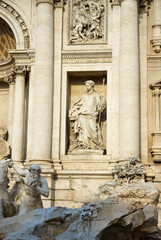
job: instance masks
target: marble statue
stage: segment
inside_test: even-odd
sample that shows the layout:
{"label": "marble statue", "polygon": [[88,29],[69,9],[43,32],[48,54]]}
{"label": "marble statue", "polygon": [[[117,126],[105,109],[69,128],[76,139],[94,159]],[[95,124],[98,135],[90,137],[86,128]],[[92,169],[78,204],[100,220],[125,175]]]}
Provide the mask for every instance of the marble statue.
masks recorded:
{"label": "marble statue", "polygon": [[70,26],[71,33],[70,42],[80,42],[84,41],[84,42],[88,41],[92,41],[96,39],[102,39],[104,36],[104,14],[105,10],[104,1],[99,2],[97,1],[92,1],[94,2],[87,1],[73,0],[72,5],[72,17],[71,28]]}
{"label": "marble statue", "polygon": [[101,96],[94,90],[94,85],[95,85],[94,81],[88,79],[85,83],[87,90],[86,92],[82,94],[80,98],[76,101],[70,109],[69,112],[69,117],[74,134],[71,138],[71,142],[70,146],[69,151],[73,151],[75,149],[95,149],[93,150],[102,149],[100,150],[105,149],[102,136],[100,122],[101,124],[101,115],[102,111],[106,108],[106,101],[104,96],[103,89]]}
{"label": "marble statue", "polygon": [[4,127],[0,127],[0,160],[5,159],[7,159],[10,155],[10,147],[7,141],[8,132],[6,128]]}
{"label": "marble statue", "polygon": [[9,179],[7,175],[8,174],[8,170],[9,166],[11,169],[12,165],[12,160],[10,159],[3,159],[5,160],[0,160],[0,218],[6,217],[10,217],[16,214],[18,209],[18,206],[12,201],[8,190],[9,186]]}
{"label": "marble statue", "polygon": [[18,165],[13,164],[13,167],[17,174],[23,177],[24,177],[24,179],[20,178],[17,180],[10,194],[13,200],[14,201],[18,200],[20,201],[20,205],[18,215],[24,214],[28,212],[38,208],[42,208],[43,206],[41,198],[41,195],[45,197],[49,197],[49,189],[47,181],[44,177],[40,175],[41,171],[41,169],[39,165],[35,164],[31,165],[28,169],[22,169],[17,166]]}

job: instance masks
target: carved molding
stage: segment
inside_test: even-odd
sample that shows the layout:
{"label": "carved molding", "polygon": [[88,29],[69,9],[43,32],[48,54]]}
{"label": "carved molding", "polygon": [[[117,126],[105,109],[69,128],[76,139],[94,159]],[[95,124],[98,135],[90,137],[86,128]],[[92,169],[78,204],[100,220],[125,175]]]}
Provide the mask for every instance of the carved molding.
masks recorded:
{"label": "carved molding", "polygon": [[24,63],[25,62],[27,64],[31,62],[34,62],[35,56],[35,51],[33,50],[26,50],[28,51],[24,50],[10,50],[10,53],[13,58],[13,60],[14,58],[16,62],[20,62]]}
{"label": "carved molding", "polygon": [[147,58],[148,62],[148,68],[160,68],[161,66],[161,57],[159,56],[150,56]]}
{"label": "carved molding", "polygon": [[25,47],[27,50],[30,46],[30,39],[29,32],[27,26],[25,22],[19,13],[10,5],[2,0],[0,2],[0,7],[4,8],[6,10],[10,13],[12,14],[12,15],[16,20],[19,24],[23,33],[24,39]]}
{"label": "carved molding", "polygon": [[112,52],[110,49],[109,51],[103,52],[70,52],[63,52],[62,55],[62,61],[64,64],[67,63],[94,63],[103,62],[101,63],[108,62],[112,62]]}
{"label": "carved molding", "polygon": [[69,7],[68,12],[68,44],[73,44],[71,45],[78,44],[76,45],[87,44],[107,44],[108,14],[108,0],[103,0],[100,2],[96,0],[92,1],[89,0],[85,1],[74,0],[70,0],[68,4]]}

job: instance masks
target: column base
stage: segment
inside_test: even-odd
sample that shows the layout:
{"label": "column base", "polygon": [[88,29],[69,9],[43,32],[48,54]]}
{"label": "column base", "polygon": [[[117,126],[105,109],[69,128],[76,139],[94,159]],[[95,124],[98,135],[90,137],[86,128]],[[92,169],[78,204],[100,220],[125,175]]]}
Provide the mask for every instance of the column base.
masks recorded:
{"label": "column base", "polygon": [[29,166],[33,164],[37,164],[41,166],[42,169],[51,169],[53,171],[54,169],[53,160],[49,159],[26,159],[25,163],[24,161],[24,166]]}

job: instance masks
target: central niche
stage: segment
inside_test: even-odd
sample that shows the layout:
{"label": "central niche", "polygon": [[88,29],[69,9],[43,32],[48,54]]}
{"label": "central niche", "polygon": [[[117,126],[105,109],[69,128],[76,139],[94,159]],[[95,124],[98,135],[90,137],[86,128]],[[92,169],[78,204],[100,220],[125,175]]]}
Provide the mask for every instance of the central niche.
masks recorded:
{"label": "central niche", "polygon": [[107,94],[107,72],[100,72],[72,72],[68,73],[68,106],[67,117],[68,121],[67,136],[67,153],[77,155],[85,155],[89,154],[96,155],[102,155],[106,153],[106,124]]}

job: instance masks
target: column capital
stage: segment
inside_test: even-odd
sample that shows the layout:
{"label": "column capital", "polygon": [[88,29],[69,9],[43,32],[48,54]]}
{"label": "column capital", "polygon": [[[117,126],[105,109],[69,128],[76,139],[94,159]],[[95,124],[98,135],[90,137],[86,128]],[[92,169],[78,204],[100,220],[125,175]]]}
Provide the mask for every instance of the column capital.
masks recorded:
{"label": "column capital", "polygon": [[54,6],[57,8],[63,8],[67,1],[68,0],[54,0]]}
{"label": "column capital", "polygon": [[36,0],[36,6],[37,6],[41,3],[48,3],[53,5],[54,4],[54,0]]}
{"label": "column capital", "polygon": [[11,84],[15,84],[15,74],[12,74],[4,77],[4,81],[8,83],[10,85]]}
{"label": "column capital", "polygon": [[12,72],[15,74],[25,75],[27,71],[27,66],[16,65],[16,67],[15,65],[12,69]]}

